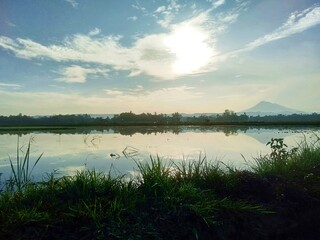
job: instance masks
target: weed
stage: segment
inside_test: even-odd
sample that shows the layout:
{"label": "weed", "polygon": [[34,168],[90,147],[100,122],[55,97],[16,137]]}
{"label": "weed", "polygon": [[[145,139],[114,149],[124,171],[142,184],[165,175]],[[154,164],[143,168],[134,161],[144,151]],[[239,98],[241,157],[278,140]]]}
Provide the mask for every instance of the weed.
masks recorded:
{"label": "weed", "polygon": [[253,171],[263,176],[269,175],[278,176],[282,176],[287,178],[292,179],[303,176],[313,171],[313,168],[320,165],[319,164],[320,148],[317,142],[313,143],[308,143],[305,138],[296,148],[288,149],[287,145],[283,141],[283,139],[270,139],[272,140],[266,144],[271,146],[271,153],[268,155],[255,158],[255,163],[252,167]]}
{"label": "weed", "polygon": [[31,147],[31,143],[33,140],[33,138],[30,138],[24,156],[20,156],[20,152],[22,152],[22,151],[19,144],[19,136],[17,142],[16,163],[14,164],[13,160],[9,157],[10,164],[12,172],[12,175],[9,181],[11,188],[20,191],[24,188],[23,187],[30,183],[33,170],[43,155],[43,153],[40,154],[40,155],[32,165],[31,164],[30,153]]}

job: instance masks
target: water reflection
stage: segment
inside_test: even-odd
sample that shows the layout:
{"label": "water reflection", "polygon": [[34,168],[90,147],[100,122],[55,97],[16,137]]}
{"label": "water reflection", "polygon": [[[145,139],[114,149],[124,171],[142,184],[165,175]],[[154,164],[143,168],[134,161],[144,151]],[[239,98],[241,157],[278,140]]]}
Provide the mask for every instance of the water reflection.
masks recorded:
{"label": "water reflection", "polygon": [[0,173],[3,173],[2,179],[8,178],[10,174],[10,168],[8,155],[15,160],[18,135],[22,144],[26,144],[32,135],[35,141],[31,148],[31,156],[34,160],[44,151],[44,155],[34,171],[35,178],[40,178],[46,173],[58,172],[62,175],[73,175],[77,170],[93,168],[108,172],[112,166],[114,173],[122,174],[134,171],[136,167],[135,161],[142,161],[149,159],[150,155],[159,155],[165,160],[179,161],[183,159],[198,159],[200,154],[205,154],[209,160],[217,159],[227,164],[231,164],[238,167],[246,167],[241,154],[247,159],[251,159],[257,155],[269,153],[269,148],[265,144],[272,138],[284,138],[286,143],[290,146],[295,146],[304,136],[311,137],[313,132],[320,134],[320,129],[316,127],[271,127],[267,128],[242,126],[199,126],[185,127],[181,126],[169,127],[129,127],[95,128],[52,129],[32,131],[0,132]]}
{"label": "water reflection", "polygon": [[305,131],[318,131],[320,127],[310,126],[275,126],[271,127],[257,126],[244,126],[222,125],[215,126],[149,126],[111,127],[74,127],[58,129],[51,129],[29,130],[23,129],[21,130],[11,131],[0,129],[0,135],[17,135],[19,136],[28,135],[31,133],[37,134],[37,133],[60,134],[78,134],[89,135],[95,133],[100,134],[111,133],[118,134],[126,136],[132,136],[136,134],[148,135],[155,134],[153,135],[168,133],[178,134],[188,132],[223,132],[225,136],[236,135],[240,133],[255,132],[263,131],[280,132],[285,132],[290,133]]}

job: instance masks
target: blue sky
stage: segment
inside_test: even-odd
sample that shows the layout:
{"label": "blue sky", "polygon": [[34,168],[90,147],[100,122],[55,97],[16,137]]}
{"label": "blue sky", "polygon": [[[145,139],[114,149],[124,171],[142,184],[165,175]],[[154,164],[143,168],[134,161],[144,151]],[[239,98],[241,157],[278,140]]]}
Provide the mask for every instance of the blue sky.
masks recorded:
{"label": "blue sky", "polygon": [[81,113],[117,113],[127,111],[138,113],[145,112],[172,113],[221,112],[227,109],[238,111],[248,108],[263,100],[279,103],[288,107],[310,112],[320,112],[320,2],[312,0],[200,0],[196,1],[178,0],[123,0],[119,1],[103,0],[0,0],[0,115],[6,115],[22,113],[32,115]]}

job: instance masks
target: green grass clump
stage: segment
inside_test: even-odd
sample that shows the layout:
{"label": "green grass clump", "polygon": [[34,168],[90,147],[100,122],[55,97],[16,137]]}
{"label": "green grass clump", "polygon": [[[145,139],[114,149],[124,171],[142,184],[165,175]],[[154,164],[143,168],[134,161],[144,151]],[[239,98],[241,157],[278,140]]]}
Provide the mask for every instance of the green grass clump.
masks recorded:
{"label": "green grass clump", "polygon": [[262,176],[279,176],[287,178],[293,180],[297,178],[302,178],[306,177],[310,174],[315,173],[320,166],[320,152],[319,139],[313,143],[309,143],[305,140],[298,144],[298,147],[288,149],[287,145],[283,143],[283,139],[272,139],[269,143],[271,147],[271,154],[254,159],[256,160],[256,164],[252,166],[253,171]]}
{"label": "green grass clump", "polygon": [[22,151],[20,148],[19,142],[19,138],[18,137],[17,149],[16,158],[16,162],[14,163],[12,159],[9,157],[10,164],[12,172],[12,175],[9,181],[9,186],[7,187],[13,188],[17,188],[18,191],[21,191],[23,187],[29,183],[30,183],[33,169],[37,165],[43,154],[43,153],[39,156],[33,164],[31,164],[30,153],[32,138],[29,140],[26,151],[22,157],[20,153]]}
{"label": "green grass clump", "polygon": [[90,170],[78,172],[75,176],[56,178],[52,174],[43,182],[35,184],[29,181],[20,188],[8,189],[0,194],[0,239],[312,239],[319,234],[317,225],[320,219],[320,176],[319,172],[320,160],[320,150],[316,144],[300,144],[296,150],[291,151],[279,140],[273,140],[270,155],[257,159],[257,164],[250,170],[240,170],[220,167],[219,163],[213,163],[202,157],[194,161],[176,163],[163,161],[159,156],[151,157],[149,162],[136,162],[140,175],[129,179],[125,176],[113,177],[109,174]]}

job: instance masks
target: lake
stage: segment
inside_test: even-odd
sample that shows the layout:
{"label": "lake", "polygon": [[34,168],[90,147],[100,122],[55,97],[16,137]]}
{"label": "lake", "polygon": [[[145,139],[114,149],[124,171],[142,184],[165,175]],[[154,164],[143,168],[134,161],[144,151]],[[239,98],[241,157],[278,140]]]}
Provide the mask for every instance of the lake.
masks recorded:
{"label": "lake", "polygon": [[188,127],[182,126],[180,127],[124,127],[102,128],[80,128],[64,130],[13,132],[0,132],[0,170],[2,183],[9,178],[11,171],[9,157],[14,161],[16,160],[17,142],[19,137],[21,151],[25,151],[30,138],[32,139],[31,148],[31,162],[33,163],[41,153],[45,153],[33,171],[34,180],[38,181],[43,179],[46,175],[55,172],[56,176],[73,175],[77,171],[85,169],[94,169],[110,172],[115,175],[134,173],[137,169],[135,161],[147,161],[152,156],[158,155],[165,161],[171,161],[193,160],[205,155],[209,161],[219,161],[240,168],[248,168],[248,163],[243,159],[242,154],[249,163],[255,157],[269,153],[271,148],[265,144],[272,138],[284,138],[284,141],[290,148],[305,138],[310,142],[316,133],[320,137],[320,127],[236,127],[232,126]]}

